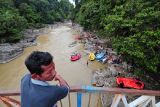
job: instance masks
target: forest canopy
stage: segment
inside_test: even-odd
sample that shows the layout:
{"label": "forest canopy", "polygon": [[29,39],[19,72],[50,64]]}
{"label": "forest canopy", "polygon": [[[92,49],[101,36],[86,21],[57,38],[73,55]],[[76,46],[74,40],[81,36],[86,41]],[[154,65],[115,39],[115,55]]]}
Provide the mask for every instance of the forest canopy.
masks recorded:
{"label": "forest canopy", "polygon": [[15,42],[19,41],[22,37],[22,35],[20,35],[20,32],[27,28],[36,27],[41,27],[42,24],[52,24],[55,22],[61,22],[65,20],[65,19],[69,19],[69,18],[71,14],[71,10],[73,10],[74,6],[67,0],[0,0],[0,39],[0,43],[9,42]]}
{"label": "forest canopy", "polygon": [[158,0],[75,0],[76,4],[76,8],[74,10],[72,19],[76,22],[81,24],[85,29],[89,30],[93,30],[97,31],[98,35],[104,38],[111,38],[112,42],[112,47],[117,50],[118,53],[124,56],[126,61],[129,63],[131,63],[137,73],[151,72],[152,73],[160,73],[160,1]]}

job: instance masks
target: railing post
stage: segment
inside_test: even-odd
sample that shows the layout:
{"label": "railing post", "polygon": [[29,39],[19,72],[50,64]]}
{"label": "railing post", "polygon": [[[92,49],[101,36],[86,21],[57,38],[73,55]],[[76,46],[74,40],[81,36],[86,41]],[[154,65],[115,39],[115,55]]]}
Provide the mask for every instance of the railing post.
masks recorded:
{"label": "railing post", "polygon": [[112,103],[111,107],[117,107],[121,99],[122,101],[123,102],[125,107],[129,107],[128,103],[127,102],[125,95],[120,94],[116,94],[112,102]]}
{"label": "railing post", "polygon": [[152,107],[156,107],[156,105],[155,96],[152,96]]}
{"label": "railing post", "polygon": [[112,103],[111,107],[117,107],[118,103],[119,103],[122,96],[121,94],[116,94],[112,102]]}
{"label": "railing post", "polygon": [[[155,107],[155,103],[154,99],[155,101],[155,97],[153,96],[142,96],[138,98],[129,104],[130,107],[134,107],[140,105],[147,106],[148,103],[152,101],[152,105],[154,105],[153,107]],[[153,103],[154,103],[154,104],[153,104]]]}
{"label": "railing post", "polygon": [[125,95],[122,95],[122,100],[125,106],[125,107],[129,107],[129,105],[126,99]]}
{"label": "railing post", "polygon": [[82,105],[82,93],[78,92],[77,93],[77,107],[81,107]]}

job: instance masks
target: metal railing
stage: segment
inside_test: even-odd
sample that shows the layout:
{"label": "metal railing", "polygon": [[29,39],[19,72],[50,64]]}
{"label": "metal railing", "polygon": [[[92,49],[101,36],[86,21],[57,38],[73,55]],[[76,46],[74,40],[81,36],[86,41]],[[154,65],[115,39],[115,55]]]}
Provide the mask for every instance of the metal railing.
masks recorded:
{"label": "metal railing", "polygon": [[[82,107],[82,93],[100,93],[108,95],[106,94],[111,94],[115,95],[112,101],[111,107],[117,107],[120,101],[122,101],[124,103],[124,107],[147,107],[145,106],[150,105],[152,107],[160,107],[160,101],[156,101],[155,96],[160,96],[160,91],[146,90],[127,89],[115,88],[99,87],[87,86],[72,86],[70,89],[70,93],[77,93],[77,107]],[[8,97],[11,96],[20,96],[20,92],[18,91],[8,91],[0,90],[0,100],[8,107],[20,107],[20,102],[15,100],[15,99]],[[137,95],[141,95],[140,97],[129,103],[127,101],[126,96],[135,96]],[[68,95],[69,103],[69,107],[71,107],[70,94]],[[61,105],[62,107],[62,104]]]}

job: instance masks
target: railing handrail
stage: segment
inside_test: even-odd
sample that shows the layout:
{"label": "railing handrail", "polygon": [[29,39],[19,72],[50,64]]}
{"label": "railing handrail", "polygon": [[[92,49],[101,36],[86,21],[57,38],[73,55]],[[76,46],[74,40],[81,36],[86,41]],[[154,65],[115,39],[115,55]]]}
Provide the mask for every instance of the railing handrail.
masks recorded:
{"label": "railing handrail", "polygon": [[156,96],[160,96],[160,90],[145,90],[131,89],[116,88],[101,87],[84,86],[73,86],[72,88],[71,86],[71,91],[69,92],[96,92],[105,93],[114,94],[118,94],[133,95],[143,95]]}
{"label": "railing handrail", "polygon": [[[70,88],[70,92],[78,92],[87,93],[85,92],[92,93],[96,92],[99,93],[105,93],[114,94],[118,94],[133,95],[143,95],[156,96],[160,96],[160,91],[158,90],[144,90],[130,89],[114,88],[101,87],[85,86],[71,86]],[[0,90],[0,96],[18,96],[20,95],[20,91],[6,90]]]}

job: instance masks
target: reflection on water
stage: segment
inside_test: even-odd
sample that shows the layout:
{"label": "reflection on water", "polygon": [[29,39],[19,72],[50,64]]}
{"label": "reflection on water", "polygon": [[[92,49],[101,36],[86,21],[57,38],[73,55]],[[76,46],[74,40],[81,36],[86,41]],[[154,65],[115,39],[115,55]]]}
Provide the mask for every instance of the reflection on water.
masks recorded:
{"label": "reflection on water", "polygon": [[[42,35],[37,38],[37,46],[34,46],[26,48],[21,56],[14,60],[8,63],[4,64],[0,64],[0,88],[3,89],[9,89],[9,90],[13,89],[17,89],[19,90],[20,81],[24,74],[28,72],[24,64],[24,61],[27,56],[33,51],[47,51],[51,53],[54,57],[54,61],[56,65],[56,69],[59,74],[67,80],[70,85],[90,85],[90,81],[91,73],[92,71],[97,69],[98,68],[102,68],[105,66],[97,62],[89,62],[89,66],[87,67],[86,63],[87,59],[87,55],[84,54],[82,50],[83,50],[83,45],[78,43],[73,47],[69,47],[69,43],[70,44],[75,41],[73,36],[77,33],[70,28],[65,26],[60,26],[55,29],[54,29],[49,33],[45,35]],[[75,62],[71,62],[70,59],[70,54],[75,51],[79,51],[82,55],[82,57],[79,61]],[[64,100],[64,103],[68,105],[67,100]],[[88,96],[84,98],[85,101],[85,98],[88,99]],[[75,100],[75,98],[72,98],[72,100]],[[71,96],[74,97],[75,94]],[[72,101],[75,102],[77,102],[76,101]]]}

